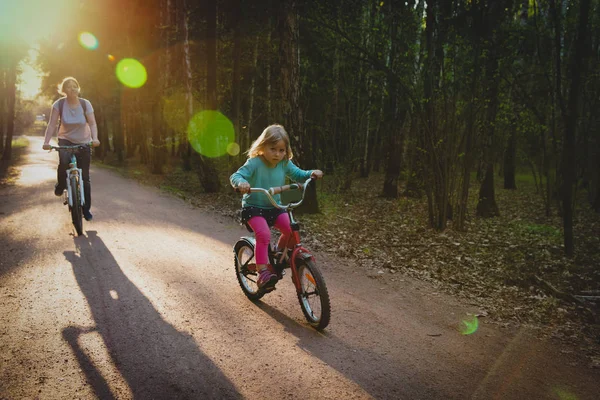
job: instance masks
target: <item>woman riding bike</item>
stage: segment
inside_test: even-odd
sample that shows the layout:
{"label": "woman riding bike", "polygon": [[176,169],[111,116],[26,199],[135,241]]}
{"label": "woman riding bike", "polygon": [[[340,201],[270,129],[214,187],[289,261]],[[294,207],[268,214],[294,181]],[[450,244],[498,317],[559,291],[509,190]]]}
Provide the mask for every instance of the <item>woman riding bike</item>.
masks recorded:
{"label": "woman riding bike", "polygon": [[[71,146],[92,143],[93,148],[99,146],[98,130],[92,105],[87,99],[79,99],[80,87],[76,79],[72,77],[66,77],[58,86],[58,92],[64,96],[53,103],[49,122],[45,134],[43,149],[47,150],[51,149],[50,141],[57,129],[57,124],[60,120],[58,130],[58,146]],[[83,210],[83,216],[89,222],[93,217],[90,211],[91,203],[91,186],[89,172],[91,160],[91,150],[89,151],[80,151],[76,154],[78,167],[82,169],[85,202]],[[57,170],[57,182],[55,186],[55,196],[61,196],[66,187],[66,170],[70,160],[70,154],[62,150],[59,154],[59,164]]]}

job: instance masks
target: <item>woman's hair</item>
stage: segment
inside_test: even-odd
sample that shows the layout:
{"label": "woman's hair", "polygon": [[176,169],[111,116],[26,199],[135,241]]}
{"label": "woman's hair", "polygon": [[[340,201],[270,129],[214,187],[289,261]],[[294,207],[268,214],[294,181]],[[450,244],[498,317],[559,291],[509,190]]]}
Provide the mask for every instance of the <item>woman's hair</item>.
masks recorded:
{"label": "woman's hair", "polygon": [[64,96],[66,96],[66,92],[65,94],[64,89],[65,84],[69,82],[70,81],[76,84],[79,89],[81,89],[79,84],[77,80],[73,77],[67,77],[63,79],[61,83],[58,84],[58,93]]}
{"label": "woman's hair", "polygon": [[262,154],[263,150],[266,146],[273,145],[281,140],[284,142],[286,149],[286,157],[289,161],[293,158],[293,154],[290,145],[289,137],[283,126],[277,124],[273,124],[264,129],[260,136],[253,142],[250,148],[247,152],[249,158],[253,158]]}

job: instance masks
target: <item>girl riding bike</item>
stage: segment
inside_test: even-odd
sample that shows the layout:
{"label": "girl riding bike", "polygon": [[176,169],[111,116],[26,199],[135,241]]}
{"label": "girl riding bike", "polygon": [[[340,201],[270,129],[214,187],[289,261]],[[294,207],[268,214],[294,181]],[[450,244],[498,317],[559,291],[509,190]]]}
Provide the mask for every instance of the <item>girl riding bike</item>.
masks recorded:
{"label": "girl riding bike", "polygon": [[295,244],[290,242],[293,237],[288,214],[284,211],[272,206],[264,194],[258,193],[247,193],[251,187],[267,189],[274,188],[273,197],[281,205],[280,193],[286,177],[296,181],[302,182],[309,178],[317,179],[323,177],[323,172],[319,170],[312,170],[308,171],[298,168],[291,160],[293,156],[288,135],[283,126],[279,125],[269,125],[253,143],[247,153],[249,158],[244,165],[231,175],[230,180],[232,186],[244,194],[242,201],[242,221],[254,231],[256,240],[255,258],[259,275],[257,284],[259,288],[265,292],[273,291],[278,278],[274,269],[268,262],[268,249],[270,242],[270,227],[275,226],[281,233],[277,246],[277,251],[282,251],[286,248],[292,248]]}

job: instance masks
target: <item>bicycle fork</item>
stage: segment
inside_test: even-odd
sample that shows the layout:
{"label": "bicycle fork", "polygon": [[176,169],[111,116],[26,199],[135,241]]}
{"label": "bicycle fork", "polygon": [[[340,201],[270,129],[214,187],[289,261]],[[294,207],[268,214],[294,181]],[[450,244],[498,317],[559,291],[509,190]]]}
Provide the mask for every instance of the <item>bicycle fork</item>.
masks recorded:
{"label": "bicycle fork", "polygon": [[78,175],[80,183],[79,186],[81,207],[85,204],[84,192],[84,188],[81,180],[82,174],[82,170],[78,168],[73,168],[71,163],[71,167],[66,172],[67,178],[66,176],[67,184],[67,192],[68,204],[71,208],[73,205],[73,197],[74,199],[73,192],[74,188],[71,187],[71,179],[70,179],[72,175]]}

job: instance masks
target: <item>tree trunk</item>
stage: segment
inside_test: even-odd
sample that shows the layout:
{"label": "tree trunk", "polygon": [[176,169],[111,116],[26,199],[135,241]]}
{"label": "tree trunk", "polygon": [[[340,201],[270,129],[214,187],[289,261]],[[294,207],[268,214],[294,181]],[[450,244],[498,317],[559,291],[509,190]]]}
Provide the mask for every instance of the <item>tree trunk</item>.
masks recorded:
{"label": "tree trunk", "polygon": [[[255,92],[256,84],[256,78],[258,74],[258,51],[260,40],[260,36],[257,35],[255,42],[253,53],[253,69],[251,81],[250,86],[248,106],[248,111],[247,124],[245,134],[243,137],[244,141],[240,141],[240,148],[245,150],[249,148],[253,137],[252,132],[253,132]],[[243,154],[242,150],[239,154]]]}
{"label": "tree trunk", "polygon": [[16,91],[17,65],[17,61],[12,59],[7,73],[6,86],[7,112],[6,113],[6,131],[5,142],[1,160],[6,161],[11,160],[12,156],[12,143],[14,132],[15,113]]}
{"label": "tree trunk", "polygon": [[5,136],[6,132],[6,115],[7,111],[6,94],[6,83],[7,74],[4,69],[0,68],[0,154],[3,153]]}
{"label": "tree trunk", "polygon": [[[205,5],[206,15],[206,65],[207,69],[206,82],[206,110],[219,110],[217,91],[217,3],[209,1]],[[210,158],[206,157],[196,151],[193,155],[193,164],[196,168],[196,172],[203,189],[208,193],[217,193],[220,189],[220,182],[218,172],[214,163]]]}
{"label": "tree trunk", "polygon": [[[401,161],[405,120],[406,119],[408,106],[405,101],[401,101],[399,106],[399,98],[398,87],[396,83],[391,81],[387,83],[389,100],[386,114],[387,119],[384,125],[386,133],[384,134],[386,146],[385,151],[385,173],[382,196],[388,198],[398,198],[398,187],[401,169]],[[392,19],[389,30],[389,42],[388,67],[393,72],[396,68],[396,59],[398,48],[397,38],[398,24],[398,13],[390,12]],[[391,2],[389,6],[391,9]]]}
{"label": "tree trunk", "polygon": [[516,189],[515,175],[516,173],[516,133],[514,127],[511,132],[506,150],[504,156],[504,167],[503,171],[504,175],[504,189]]}
{"label": "tree trunk", "polygon": [[120,96],[117,96],[116,99],[116,112],[112,121],[113,129],[112,128],[113,136],[113,147],[116,154],[119,165],[124,161],[123,152],[124,148],[123,125],[123,121],[124,115],[120,112],[121,106]]}
{"label": "tree trunk", "polygon": [[499,216],[499,211],[495,200],[494,173],[493,164],[488,162],[485,175],[479,191],[479,201],[477,205],[477,215],[486,218]]}
{"label": "tree trunk", "polygon": [[485,218],[499,215],[498,207],[495,199],[494,180],[494,163],[496,156],[494,153],[495,131],[495,127],[499,100],[498,96],[499,84],[498,74],[499,68],[498,56],[499,34],[496,32],[500,27],[504,10],[502,2],[494,3],[494,7],[487,11],[486,21],[487,21],[485,37],[487,44],[487,52],[484,75],[486,88],[484,98],[486,109],[484,124],[484,136],[486,141],[484,151],[485,176],[480,188],[479,199],[477,207],[477,215]]}
{"label": "tree trunk", "polygon": [[267,123],[270,124],[273,122],[274,114],[273,116],[272,97],[272,72],[271,74],[272,68],[271,46],[272,34],[272,24],[273,26],[272,18],[269,18],[268,25],[266,43],[266,51],[267,57],[265,70],[266,96],[266,111]]}
{"label": "tree trunk", "polygon": [[232,15],[234,32],[233,39],[233,52],[232,56],[233,60],[232,83],[232,117],[235,135],[236,135],[237,143],[242,144],[241,114],[241,62],[240,62],[242,50],[241,39],[242,35],[241,28],[242,25],[240,16],[241,12],[241,1],[236,1],[231,11]]}
{"label": "tree trunk", "polygon": [[564,239],[565,255],[572,257],[575,252],[573,229],[574,199],[574,191],[576,180],[576,160],[575,153],[576,133],[578,114],[578,105],[582,78],[584,66],[583,63],[586,51],[588,20],[588,16],[590,5],[590,0],[581,0],[580,4],[579,15],[577,30],[577,35],[574,42],[575,50],[573,53],[571,63],[571,83],[569,93],[567,113],[565,116],[564,136],[562,158],[563,181],[562,194]]}
{"label": "tree trunk", "polygon": [[[279,53],[281,84],[281,94],[283,110],[283,116],[288,134],[298,156],[299,161],[305,169],[314,167],[313,155],[310,150],[309,142],[305,137],[303,114],[300,103],[299,48],[298,50],[299,31],[296,0],[284,0],[280,6],[280,46]],[[307,188],[306,196],[300,211],[306,213],[319,213],[316,191],[316,185],[311,185]]]}
{"label": "tree trunk", "polygon": [[[190,121],[193,115],[193,76],[191,62],[189,31],[189,13],[187,2],[187,0],[182,0],[181,10],[182,14],[181,18],[183,27],[183,62],[186,106],[185,113],[186,121]],[[191,146],[184,131],[180,142],[182,147],[181,152],[183,163],[183,169],[186,171],[191,171]]]}
{"label": "tree trunk", "polygon": [[[162,110],[162,102],[160,99],[156,99],[152,108],[152,125],[149,127],[152,131],[152,146],[150,154],[152,158],[151,167],[151,173],[159,175],[163,173],[163,156],[164,152],[162,136],[161,133],[163,125]],[[145,142],[147,140],[142,140],[142,147]]]}

